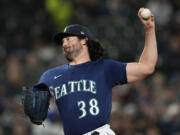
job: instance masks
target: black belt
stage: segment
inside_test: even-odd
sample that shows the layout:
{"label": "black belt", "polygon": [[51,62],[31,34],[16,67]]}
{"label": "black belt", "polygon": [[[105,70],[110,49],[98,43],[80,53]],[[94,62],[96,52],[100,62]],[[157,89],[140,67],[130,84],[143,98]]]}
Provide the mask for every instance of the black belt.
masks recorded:
{"label": "black belt", "polygon": [[92,135],[99,135],[99,132],[95,131],[92,133],[90,134]]}

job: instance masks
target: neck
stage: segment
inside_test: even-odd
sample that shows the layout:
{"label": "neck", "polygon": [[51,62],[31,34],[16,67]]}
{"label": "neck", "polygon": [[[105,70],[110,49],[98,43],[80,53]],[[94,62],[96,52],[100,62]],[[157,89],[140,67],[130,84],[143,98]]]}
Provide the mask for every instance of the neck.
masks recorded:
{"label": "neck", "polygon": [[74,65],[81,64],[86,62],[91,61],[88,51],[86,53],[84,50],[84,53],[80,53],[79,55],[74,58],[72,62],[70,62],[70,65]]}

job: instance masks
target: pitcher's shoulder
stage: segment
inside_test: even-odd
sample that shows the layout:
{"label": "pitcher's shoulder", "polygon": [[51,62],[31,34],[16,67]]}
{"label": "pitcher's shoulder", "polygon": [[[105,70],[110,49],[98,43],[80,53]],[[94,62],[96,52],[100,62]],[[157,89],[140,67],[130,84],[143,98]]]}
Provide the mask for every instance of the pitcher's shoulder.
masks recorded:
{"label": "pitcher's shoulder", "polygon": [[54,73],[59,72],[65,72],[63,71],[67,70],[68,67],[67,64],[63,64],[65,65],[58,66],[47,70],[42,74],[47,74],[45,75]]}

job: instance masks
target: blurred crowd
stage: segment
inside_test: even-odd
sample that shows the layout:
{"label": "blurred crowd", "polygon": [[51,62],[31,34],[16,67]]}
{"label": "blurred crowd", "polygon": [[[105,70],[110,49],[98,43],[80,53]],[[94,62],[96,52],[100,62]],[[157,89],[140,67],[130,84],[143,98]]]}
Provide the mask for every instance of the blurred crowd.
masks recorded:
{"label": "blurred crowd", "polygon": [[138,8],[143,7],[150,8],[152,12],[155,16],[159,58],[155,73],[144,80],[134,84],[118,86],[113,89],[113,102],[111,120],[111,126],[117,135],[180,135],[180,0],[149,0],[145,1],[139,0],[18,0],[14,1],[10,0],[1,0],[0,5],[0,95],[0,135],[63,135],[62,124],[53,100],[52,99],[48,117],[43,126],[38,126],[32,125],[28,119],[24,116],[21,101],[22,86],[27,86],[31,87],[36,84],[43,72],[50,68],[63,64],[67,62],[63,56],[60,46],[55,45],[52,41],[52,35],[58,31],[62,31],[67,24],[77,23],[88,26],[97,39],[104,45],[108,53],[108,57],[123,62],[137,61],[142,51],[144,44],[144,30],[142,25],[137,16]]}

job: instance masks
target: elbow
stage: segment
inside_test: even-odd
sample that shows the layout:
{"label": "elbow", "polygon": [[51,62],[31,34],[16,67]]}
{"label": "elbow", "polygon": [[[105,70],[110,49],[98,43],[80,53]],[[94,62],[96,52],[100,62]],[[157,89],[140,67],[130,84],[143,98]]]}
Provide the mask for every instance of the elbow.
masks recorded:
{"label": "elbow", "polygon": [[151,68],[149,71],[149,75],[153,74],[155,70],[155,67]]}
{"label": "elbow", "polygon": [[147,69],[145,75],[146,73],[146,76],[153,74],[155,71],[155,67],[153,66],[149,66]]}

